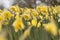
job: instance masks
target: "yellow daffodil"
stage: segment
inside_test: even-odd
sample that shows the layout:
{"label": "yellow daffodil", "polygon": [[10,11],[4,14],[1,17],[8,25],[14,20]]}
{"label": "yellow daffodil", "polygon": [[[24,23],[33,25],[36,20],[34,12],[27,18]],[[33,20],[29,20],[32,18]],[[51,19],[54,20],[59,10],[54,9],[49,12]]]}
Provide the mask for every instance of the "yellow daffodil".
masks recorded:
{"label": "yellow daffodil", "polygon": [[13,24],[13,28],[14,26],[16,33],[19,29],[20,30],[24,29],[24,25],[21,19],[16,19]]}
{"label": "yellow daffodil", "polygon": [[33,24],[31,25],[36,27],[37,23],[37,19],[32,19],[31,23]]}
{"label": "yellow daffodil", "polygon": [[16,5],[16,12],[20,13],[20,10],[18,5]]}
{"label": "yellow daffodil", "polygon": [[56,6],[55,8],[58,13],[60,13],[60,6]]}
{"label": "yellow daffodil", "polygon": [[49,15],[47,13],[45,17],[47,19],[49,19]]}
{"label": "yellow daffodil", "polygon": [[43,6],[37,6],[36,9],[39,13],[41,11],[41,7]]}
{"label": "yellow daffodil", "polygon": [[32,9],[32,14],[35,18],[36,17],[38,16],[38,12],[34,9]]}
{"label": "yellow daffodil", "polygon": [[30,14],[31,11],[29,10],[31,9],[25,8],[24,10],[24,14]]}
{"label": "yellow daffodil", "polygon": [[47,30],[45,31],[47,31],[53,35],[56,36],[57,34],[57,26],[56,25],[53,21],[47,24],[43,24],[45,29]]}
{"label": "yellow daffodil", "polygon": [[26,20],[29,20],[31,18],[29,14],[23,14],[23,18]]}
{"label": "yellow daffodil", "polygon": [[40,28],[41,27],[41,23],[39,22],[38,21],[37,27]]}
{"label": "yellow daffodil", "polygon": [[7,11],[9,10],[4,9],[4,14],[3,14],[6,19],[10,19],[12,16],[11,12]]}
{"label": "yellow daffodil", "polygon": [[15,13],[16,11],[16,7],[15,6],[11,6],[10,10],[14,11]]}
{"label": "yellow daffodil", "polygon": [[16,6],[11,6],[10,10],[12,10],[12,11],[20,13],[20,10],[18,5],[14,5]]}
{"label": "yellow daffodil", "polygon": [[29,36],[31,28],[33,27],[31,26],[32,27],[27,27],[29,28],[24,31],[24,35],[25,37]]}
{"label": "yellow daffodil", "polygon": [[2,15],[0,15],[0,21],[3,21],[4,20],[4,16]]}
{"label": "yellow daffodil", "polygon": [[54,7],[53,12],[53,14],[56,15],[57,11]]}
{"label": "yellow daffodil", "polygon": [[42,6],[41,11],[43,13],[47,13],[48,11],[48,7],[46,6]]}
{"label": "yellow daffodil", "polygon": [[27,29],[24,33],[25,36],[28,36],[30,33],[29,29],[28,31]]}
{"label": "yellow daffodil", "polygon": [[21,17],[18,13],[15,17],[15,19],[17,19],[21,18]]}
{"label": "yellow daffodil", "polygon": [[22,8],[20,8],[20,12],[23,12],[25,10]]}

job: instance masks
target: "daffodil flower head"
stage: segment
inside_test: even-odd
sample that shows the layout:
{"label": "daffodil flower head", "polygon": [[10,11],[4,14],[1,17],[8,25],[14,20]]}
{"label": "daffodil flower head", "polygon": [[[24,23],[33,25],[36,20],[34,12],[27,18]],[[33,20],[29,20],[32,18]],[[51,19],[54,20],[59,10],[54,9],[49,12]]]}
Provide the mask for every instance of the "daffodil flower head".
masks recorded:
{"label": "daffodil flower head", "polygon": [[6,19],[10,19],[12,16],[11,12],[5,9],[4,10],[4,14],[3,14]]}
{"label": "daffodil flower head", "polygon": [[30,14],[23,14],[23,18],[26,20],[29,20],[31,18]]}
{"label": "daffodil flower head", "polygon": [[42,6],[41,11],[43,13],[47,13],[48,11],[48,7],[46,6]]}
{"label": "daffodil flower head", "polygon": [[32,16],[37,17],[38,16],[38,12],[34,9],[32,9]]}
{"label": "daffodil flower head", "polygon": [[2,15],[0,15],[0,22],[3,21],[4,21],[4,16]]}
{"label": "daffodil flower head", "polygon": [[41,7],[40,5],[36,7],[36,9],[39,13],[41,10],[42,5]]}
{"label": "daffodil flower head", "polygon": [[38,22],[37,25],[38,28],[42,27],[41,26],[41,22]]}
{"label": "daffodil flower head", "polygon": [[47,31],[53,35],[56,36],[57,34],[57,27],[55,23],[53,22],[51,22],[47,24],[43,24],[45,29],[47,30],[45,31]]}
{"label": "daffodil flower head", "polygon": [[34,25],[36,28],[37,23],[37,19],[35,17],[34,20],[33,18],[31,22],[33,27]]}
{"label": "daffodil flower head", "polygon": [[24,25],[21,19],[17,19],[13,22],[13,26],[15,30],[16,31],[24,29]]}

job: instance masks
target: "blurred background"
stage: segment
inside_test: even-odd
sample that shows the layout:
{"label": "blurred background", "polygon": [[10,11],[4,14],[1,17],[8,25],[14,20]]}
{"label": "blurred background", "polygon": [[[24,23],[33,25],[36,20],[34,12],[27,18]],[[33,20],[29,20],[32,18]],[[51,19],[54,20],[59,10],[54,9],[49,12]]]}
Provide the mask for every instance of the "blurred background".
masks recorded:
{"label": "blurred background", "polygon": [[56,5],[60,5],[60,0],[0,0],[0,9],[7,8],[8,8],[13,5],[17,4],[21,7],[26,7],[33,8],[37,6],[38,5],[43,5],[41,4],[48,5],[54,5],[52,6]]}

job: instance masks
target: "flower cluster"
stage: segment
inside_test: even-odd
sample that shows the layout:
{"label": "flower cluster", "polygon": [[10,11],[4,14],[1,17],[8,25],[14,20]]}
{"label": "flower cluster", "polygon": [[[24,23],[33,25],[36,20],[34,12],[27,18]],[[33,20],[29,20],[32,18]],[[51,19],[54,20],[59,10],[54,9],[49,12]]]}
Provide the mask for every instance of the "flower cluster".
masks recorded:
{"label": "flower cluster", "polygon": [[[22,8],[17,5],[13,6],[11,6],[10,9],[6,9],[2,10],[0,8],[0,32],[2,29],[3,25],[9,25],[13,26],[13,27],[16,33],[17,32],[20,30],[24,30],[27,26],[27,28],[31,26],[34,27],[39,28],[44,27],[45,30],[50,33],[54,35],[57,35],[57,27],[55,23],[56,19],[58,23],[59,21],[60,23],[60,6],[54,6],[56,7],[50,6],[38,6],[35,8],[28,8],[24,7],[26,8]],[[24,33],[26,34],[25,31]],[[12,22],[11,23],[11,21],[12,21]]]}

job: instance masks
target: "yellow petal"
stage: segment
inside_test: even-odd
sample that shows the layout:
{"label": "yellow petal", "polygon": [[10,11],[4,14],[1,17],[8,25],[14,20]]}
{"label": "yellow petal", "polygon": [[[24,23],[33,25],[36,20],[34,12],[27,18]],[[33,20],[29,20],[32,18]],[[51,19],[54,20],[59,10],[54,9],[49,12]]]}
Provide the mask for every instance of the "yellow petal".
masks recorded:
{"label": "yellow petal", "polygon": [[31,25],[36,27],[37,23],[37,19],[32,19],[31,23],[33,24]]}

